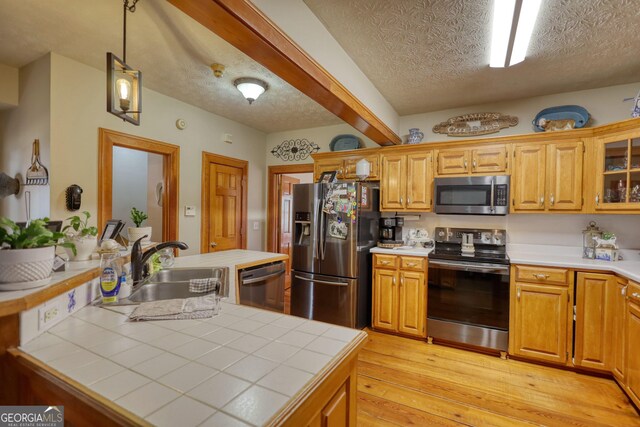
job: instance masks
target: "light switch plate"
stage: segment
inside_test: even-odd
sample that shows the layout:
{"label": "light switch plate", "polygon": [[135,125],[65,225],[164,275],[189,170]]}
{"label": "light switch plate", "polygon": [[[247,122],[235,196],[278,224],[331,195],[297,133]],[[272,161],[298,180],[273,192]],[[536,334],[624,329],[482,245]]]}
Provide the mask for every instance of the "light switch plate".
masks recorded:
{"label": "light switch plate", "polygon": [[260,223],[258,222],[260,221],[254,221],[253,224],[253,230],[259,230]]}
{"label": "light switch plate", "polygon": [[185,208],[184,215],[187,217],[192,217],[196,216],[196,207],[194,206],[185,206]]}

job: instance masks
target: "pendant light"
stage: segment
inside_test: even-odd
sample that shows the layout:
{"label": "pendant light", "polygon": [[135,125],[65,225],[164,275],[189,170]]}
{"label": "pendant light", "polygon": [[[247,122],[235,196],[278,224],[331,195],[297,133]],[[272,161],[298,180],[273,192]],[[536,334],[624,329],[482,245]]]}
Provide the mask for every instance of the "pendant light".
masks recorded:
{"label": "pendant light", "polygon": [[247,101],[251,104],[262,94],[268,89],[267,83],[259,79],[253,78],[239,78],[234,81],[234,84],[239,91],[240,91]]}
{"label": "pendant light", "polygon": [[135,125],[140,125],[142,81],[142,75],[139,70],[135,70],[126,64],[126,22],[127,12],[135,12],[138,0],[123,0],[123,53],[122,60],[109,51],[107,54],[107,111]]}

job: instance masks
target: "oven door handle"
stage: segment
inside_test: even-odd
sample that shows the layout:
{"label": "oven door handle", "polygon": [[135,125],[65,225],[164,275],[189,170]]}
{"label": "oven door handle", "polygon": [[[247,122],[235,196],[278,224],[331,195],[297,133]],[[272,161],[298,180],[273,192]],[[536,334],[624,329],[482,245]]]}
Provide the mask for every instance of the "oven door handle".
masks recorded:
{"label": "oven door handle", "polygon": [[339,286],[346,287],[350,284],[342,282],[334,282],[322,280],[314,279],[307,278],[296,275],[294,277],[301,280],[309,282],[313,282],[317,283],[330,285],[335,286]]}
{"label": "oven door handle", "polygon": [[286,271],[282,270],[268,275],[263,276],[259,276],[254,278],[248,279],[242,279],[241,281],[241,285],[249,285],[264,281],[269,279],[283,275]]}
{"label": "oven door handle", "polygon": [[464,263],[452,262],[436,260],[428,260],[429,266],[433,266],[437,267],[439,266],[447,268],[453,270],[466,271],[486,273],[499,273],[503,275],[509,274],[509,266],[507,265],[489,264],[491,265],[483,264],[478,264]]}

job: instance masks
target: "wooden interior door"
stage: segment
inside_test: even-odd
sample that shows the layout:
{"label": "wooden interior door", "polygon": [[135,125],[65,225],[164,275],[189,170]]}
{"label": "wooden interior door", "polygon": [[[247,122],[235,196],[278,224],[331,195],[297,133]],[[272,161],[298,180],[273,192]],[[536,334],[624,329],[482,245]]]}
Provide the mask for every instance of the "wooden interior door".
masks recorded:
{"label": "wooden interior door", "polygon": [[202,205],[201,240],[201,253],[214,252],[235,249],[246,249],[246,234],[247,190],[246,186],[248,162],[204,152],[203,155],[202,174]]}
{"label": "wooden interior door", "polygon": [[542,145],[521,145],[515,147],[514,154],[514,163],[512,178],[513,208],[517,211],[545,211],[545,168],[546,146]]}
{"label": "wooden interior door", "polygon": [[583,153],[584,148],[583,143],[581,141],[557,144],[550,144],[548,148],[548,166],[547,205],[549,210],[580,210],[582,207],[582,199]]}
{"label": "wooden interior door", "polygon": [[280,178],[279,195],[280,217],[280,233],[278,239],[278,251],[289,256],[286,262],[286,275],[290,274],[291,265],[290,261],[291,257],[291,253],[293,214],[292,206],[293,190],[293,184],[300,184],[300,180],[286,175],[281,175]]}

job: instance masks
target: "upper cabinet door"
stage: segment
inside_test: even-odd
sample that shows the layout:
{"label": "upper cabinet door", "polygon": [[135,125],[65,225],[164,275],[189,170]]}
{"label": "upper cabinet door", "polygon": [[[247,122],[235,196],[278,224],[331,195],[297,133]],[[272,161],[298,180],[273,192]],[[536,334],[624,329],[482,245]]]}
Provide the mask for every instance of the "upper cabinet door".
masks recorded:
{"label": "upper cabinet door", "polygon": [[582,141],[565,143],[553,144],[548,145],[548,164],[547,175],[548,179],[547,192],[547,206],[549,210],[574,210],[578,211],[582,209],[582,192],[583,160],[584,146]]}
{"label": "upper cabinet door", "polygon": [[546,145],[527,145],[516,145],[514,149],[514,163],[511,184],[511,188],[513,200],[512,204],[515,211],[544,211],[545,207],[545,185]]}
{"label": "upper cabinet door", "polygon": [[369,162],[370,166],[370,171],[367,180],[375,180],[379,179],[379,155],[370,155],[365,157],[353,158],[348,158],[344,160],[344,179],[357,179],[356,168],[359,161],[363,159],[363,158]]}
{"label": "upper cabinet door", "polygon": [[400,210],[404,209],[406,200],[406,179],[407,173],[406,160],[406,156],[402,155],[383,155],[382,160],[381,202],[381,210]]}
{"label": "upper cabinet door", "polygon": [[469,170],[468,168],[469,164],[469,150],[439,150],[437,153],[437,175],[467,174]]}
{"label": "upper cabinet door", "polygon": [[471,173],[504,173],[507,169],[507,146],[498,146],[496,147],[485,147],[472,150]]}
{"label": "upper cabinet door", "polygon": [[342,178],[343,170],[343,163],[342,159],[337,159],[328,159],[316,160],[314,163],[314,179],[317,183],[319,179],[323,172],[336,171],[336,178]]}
{"label": "upper cabinet door", "polygon": [[423,211],[431,211],[431,205],[432,161],[432,154],[430,150],[429,152],[412,154],[407,155],[407,167],[406,208],[409,209]]}
{"label": "upper cabinet door", "polygon": [[596,163],[597,176],[595,198],[595,209],[599,211],[614,211],[627,210],[640,211],[640,133],[636,132],[610,137],[596,139],[597,148]]}

